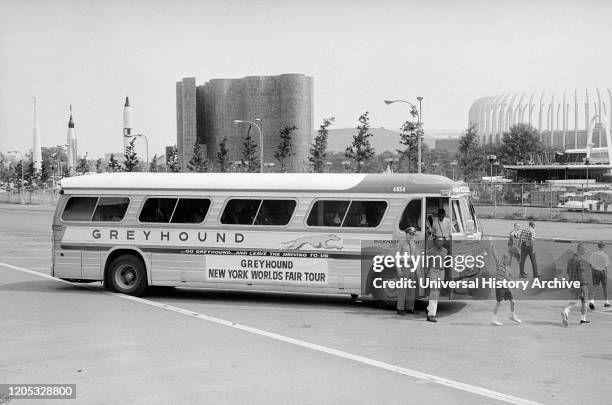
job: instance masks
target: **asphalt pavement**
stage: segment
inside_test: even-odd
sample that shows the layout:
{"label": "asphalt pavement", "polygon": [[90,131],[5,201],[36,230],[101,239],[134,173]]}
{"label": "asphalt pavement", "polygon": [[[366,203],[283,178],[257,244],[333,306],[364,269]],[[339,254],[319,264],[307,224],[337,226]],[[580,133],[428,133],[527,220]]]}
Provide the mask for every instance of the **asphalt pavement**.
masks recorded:
{"label": "asphalt pavement", "polygon": [[[438,324],[424,322],[424,305],[419,305],[420,315],[398,317],[393,310],[378,309],[372,302],[351,303],[349,297],[337,296],[219,291],[178,288],[171,291],[151,293],[139,300],[102,290],[99,283],[76,285],[49,278],[50,255],[50,210],[23,210],[0,207],[0,319],[3,332],[0,348],[0,383],[76,383],[78,398],[64,403],[302,403],[576,403],[605,404],[612,393],[610,382],[612,312],[599,307],[589,314],[592,324],[579,326],[577,312],[573,312],[569,329],[562,327],[559,314],[566,302],[558,300],[519,301],[517,311],[524,324],[517,325],[508,320],[509,304],[503,303],[500,312],[504,327],[490,326],[493,300],[441,301]],[[593,223],[587,229],[567,228],[577,238],[591,239]],[[541,236],[558,234],[567,223],[554,228],[539,227]],[[485,228],[504,230],[508,224],[485,219]],[[612,228],[599,228],[599,234]]]}

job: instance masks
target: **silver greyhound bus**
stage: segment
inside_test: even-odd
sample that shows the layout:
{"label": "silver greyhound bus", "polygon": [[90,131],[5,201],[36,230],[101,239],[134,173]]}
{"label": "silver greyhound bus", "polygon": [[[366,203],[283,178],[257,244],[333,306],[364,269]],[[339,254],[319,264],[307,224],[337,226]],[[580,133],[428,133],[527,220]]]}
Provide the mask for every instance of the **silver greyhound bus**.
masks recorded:
{"label": "silver greyhound bus", "polygon": [[[376,300],[391,301],[395,300],[395,290],[372,288],[372,267],[363,265],[363,245],[375,241],[393,244],[404,237],[403,228],[415,226],[419,239],[426,240],[426,220],[444,207],[453,224],[453,252],[473,253],[482,237],[481,227],[472,206],[469,187],[441,176],[422,174],[291,174],[201,173],[107,173],[62,179],[60,195],[53,219],[53,247],[52,276],[78,282],[102,281],[106,287],[121,293],[140,295],[150,286],[178,286],[220,289],[363,295],[372,294]],[[449,278],[477,277],[480,269],[470,268],[459,273],[449,269]],[[380,276],[384,279],[393,279],[397,272],[384,270]]]}

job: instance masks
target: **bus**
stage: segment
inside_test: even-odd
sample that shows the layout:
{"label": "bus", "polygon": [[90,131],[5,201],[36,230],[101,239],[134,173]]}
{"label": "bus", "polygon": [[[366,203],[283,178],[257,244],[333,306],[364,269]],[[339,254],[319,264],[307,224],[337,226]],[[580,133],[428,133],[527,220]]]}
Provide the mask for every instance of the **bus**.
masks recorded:
{"label": "bus", "polygon": [[[376,274],[373,270],[366,246],[383,245],[392,250],[409,226],[415,227],[419,241],[427,240],[427,221],[441,208],[445,209],[453,227],[452,239],[453,253],[474,253],[482,237],[482,228],[472,205],[469,187],[442,176],[425,174],[351,174],[167,173],[107,173],[66,178],[62,180],[59,200],[53,217],[52,276],[75,282],[102,281],[105,287],[124,294],[142,295],[148,287],[198,287],[202,288],[303,293],[349,294],[353,297],[371,295],[380,302],[394,302],[397,293],[392,289],[371,287],[374,276],[389,280],[397,277],[392,268]],[[483,269],[469,268],[460,272],[448,268],[448,278],[478,277]]]}

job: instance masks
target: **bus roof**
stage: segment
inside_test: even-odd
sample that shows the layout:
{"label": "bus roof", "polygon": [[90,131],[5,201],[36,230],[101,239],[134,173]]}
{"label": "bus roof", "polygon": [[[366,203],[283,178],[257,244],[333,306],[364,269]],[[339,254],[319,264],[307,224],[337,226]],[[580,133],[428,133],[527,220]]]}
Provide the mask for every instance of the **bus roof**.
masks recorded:
{"label": "bus roof", "polygon": [[134,172],[130,173],[104,173],[64,178],[61,182],[62,189],[67,192],[81,190],[158,190],[162,191],[185,190],[221,190],[272,191],[303,191],[371,193],[394,193],[394,187],[406,187],[402,192],[439,193],[443,190],[450,190],[464,184],[439,175],[423,174],[350,174],[328,173],[165,173],[151,173]]}

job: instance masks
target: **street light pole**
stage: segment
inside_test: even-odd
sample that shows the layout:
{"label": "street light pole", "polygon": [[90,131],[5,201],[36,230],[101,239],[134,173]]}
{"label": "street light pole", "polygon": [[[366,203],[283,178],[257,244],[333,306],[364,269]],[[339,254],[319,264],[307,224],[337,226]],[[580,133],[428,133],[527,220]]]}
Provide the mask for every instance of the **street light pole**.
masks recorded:
{"label": "street light pole", "polygon": [[[421,130],[422,119],[421,114],[421,110],[423,97],[419,96],[418,95],[417,99],[419,103],[418,114],[417,113],[418,119],[418,135],[417,150],[418,158],[417,156],[418,162],[417,173],[422,173],[422,136],[420,132]],[[409,101],[403,100],[384,100],[385,104],[389,105],[396,102],[406,103],[413,109],[417,109],[415,105]]]}
{"label": "street light pole", "polygon": [[457,160],[454,160],[450,162],[450,163],[452,167],[452,178],[454,182],[455,180],[455,168],[458,163]]}
{"label": "street light pole", "polygon": [[[417,151],[418,149],[418,173],[422,173],[422,136],[420,132],[419,133],[419,137]],[[421,131],[422,117],[422,103],[423,97],[419,96],[418,95],[417,99],[419,103],[418,125],[419,131]]]}
{"label": "street light pole", "polygon": [[[253,120],[255,121],[246,120],[233,120],[234,125],[235,124],[242,123],[247,123],[255,126],[257,129],[259,133],[260,141],[260,172],[264,174],[264,151],[263,138],[263,134],[261,126],[261,118],[257,118]],[[260,122],[259,123],[259,125],[255,122],[256,121]]]}

